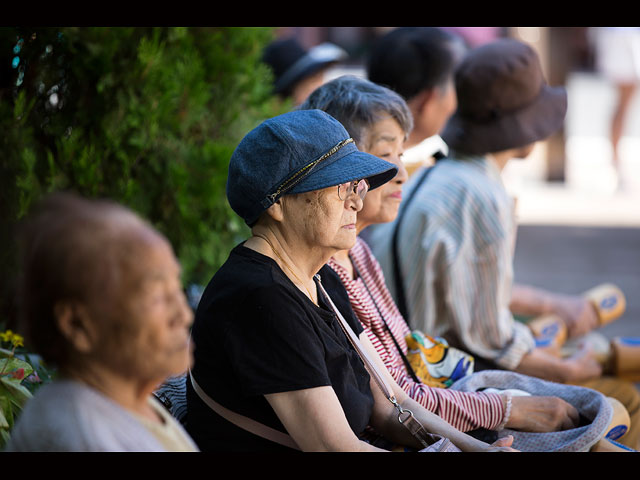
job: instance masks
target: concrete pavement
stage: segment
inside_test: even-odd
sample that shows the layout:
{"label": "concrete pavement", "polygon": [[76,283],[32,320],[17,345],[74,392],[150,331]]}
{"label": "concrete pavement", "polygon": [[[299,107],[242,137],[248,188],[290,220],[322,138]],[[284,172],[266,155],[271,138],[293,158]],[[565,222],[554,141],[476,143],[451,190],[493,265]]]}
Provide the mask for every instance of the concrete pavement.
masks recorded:
{"label": "concrete pavement", "polygon": [[521,225],[518,232],[514,265],[515,281],[568,294],[579,294],[601,283],[613,283],[619,286],[625,294],[627,305],[625,313],[617,320],[599,330],[608,336],[633,336],[640,337],[640,228],[542,225]]}

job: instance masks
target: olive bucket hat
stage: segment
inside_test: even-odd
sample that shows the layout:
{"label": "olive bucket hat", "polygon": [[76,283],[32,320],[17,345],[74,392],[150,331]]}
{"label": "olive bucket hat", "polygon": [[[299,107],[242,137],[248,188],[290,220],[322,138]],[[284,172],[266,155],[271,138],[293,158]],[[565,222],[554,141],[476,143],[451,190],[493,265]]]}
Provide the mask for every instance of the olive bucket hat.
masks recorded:
{"label": "olive bucket hat", "polygon": [[458,107],[440,135],[451,149],[467,154],[478,155],[521,147],[546,138],[562,127],[567,109],[567,95],[564,87],[551,87],[546,83],[538,56],[530,45],[513,39],[502,39],[475,48],[468,53],[456,70],[455,79]]}
{"label": "olive bucket hat", "polygon": [[259,216],[284,194],[302,193],[321,189],[367,178],[371,190],[391,180],[397,174],[397,166],[367,153],[359,151],[343,125],[330,115],[320,110],[296,110],[266,120],[247,134],[236,148],[230,160],[226,190],[229,203],[233,210],[251,227]]}

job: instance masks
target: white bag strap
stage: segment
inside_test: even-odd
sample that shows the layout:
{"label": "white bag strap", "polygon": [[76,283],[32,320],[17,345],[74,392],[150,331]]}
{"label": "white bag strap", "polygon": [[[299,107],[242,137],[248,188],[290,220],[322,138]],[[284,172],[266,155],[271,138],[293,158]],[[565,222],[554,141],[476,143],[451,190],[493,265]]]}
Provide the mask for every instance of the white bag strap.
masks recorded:
{"label": "white bag strap", "polygon": [[396,409],[398,413],[398,421],[409,430],[412,435],[425,447],[427,447],[435,443],[439,438],[425,430],[422,424],[416,419],[411,411],[402,407],[397,401],[392,389],[387,381],[374,362],[369,356],[357,336],[333,302],[321,283],[321,278],[319,274],[316,274],[317,285],[327,302],[335,313],[344,332],[363,362],[365,367],[378,386],[385,396]]}

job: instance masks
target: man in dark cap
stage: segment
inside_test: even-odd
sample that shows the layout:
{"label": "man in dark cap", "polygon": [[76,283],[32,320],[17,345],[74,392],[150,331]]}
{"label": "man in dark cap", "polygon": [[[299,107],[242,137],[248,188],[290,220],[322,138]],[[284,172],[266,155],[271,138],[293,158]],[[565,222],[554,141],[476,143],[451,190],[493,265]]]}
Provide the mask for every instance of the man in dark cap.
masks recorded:
{"label": "man in dark cap", "polygon": [[[370,244],[384,271],[391,291],[412,327],[446,339],[452,345],[474,354],[477,369],[498,368],[564,383],[582,384],[619,399],[630,413],[632,426],[621,442],[638,448],[638,417],[640,413],[640,397],[633,384],[602,375],[602,368],[590,350],[584,348],[568,358],[553,355],[538,347],[531,330],[523,323],[515,321],[512,313],[513,261],[516,228],[513,201],[501,181],[501,171],[510,159],[528,157],[536,143],[548,137],[563,125],[567,107],[567,96],[564,88],[547,86],[537,54],[528,44],[505,38],[469,51],[455,72],[458,108],[440,134],[450,149],[448,157],[437,162],[433,168],[419,170],[405,186],[403,203],[398,219],[371,232]],[[596,326],[596,313],[586,311],[568,331],[584,333]],[[532,289],[529,306],[550,297],[549,293]]]}
{"label": "man in dark cap", "polygon": [[346,59],[347,55],[346,51],[334,44],[326,42],[307,50],[293,37],[285,37],[277,40],[268,45],[263,52],[263,62],[270,66],[274,74],[274,93],[283,98],[291,98],[295,106],[301,104],[313,90],[323,83],[326,72],[329,68]]}

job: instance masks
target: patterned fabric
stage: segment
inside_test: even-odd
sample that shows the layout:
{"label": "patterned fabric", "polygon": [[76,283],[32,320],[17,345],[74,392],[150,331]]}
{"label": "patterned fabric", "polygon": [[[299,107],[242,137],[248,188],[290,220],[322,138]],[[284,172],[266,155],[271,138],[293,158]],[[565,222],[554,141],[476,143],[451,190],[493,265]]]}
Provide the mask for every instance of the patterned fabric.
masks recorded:
{"label": "patterned fabric", "polygon": [[589,451],[591,447],[605,435],[613,417],[613,409],[603,394],[588,388],[551,382],[507,371],[485,370],[466,377],[453,384],[451,389],[467,392],[473,392],[483,388],[516,389],[540,396],[557,396],[572,404],[586,420],[585,425],[569,430],[546,433],[533,433],[504,429],[500,432],[500,436],[513,435],[514,439],[512,447],[518,450],[536,452],[548,452]]}
{"label": "patterned fabric", "polygon": [[[533,337],[526,325],[515,321],[509,310],[513,272],[512,260],[516,231],[512,198],[506,192],[497,167],[490,159],[482,157],[457,159],[448,158],[439,161],[408,207],[399,231],[400,268],[404,278],[411,327],[432,335],[446,338],[452,346],[463,349],[477,357],[493,361],[502,369],[515,369],[524,355],[536,347]],[[372,226],[368,237],[373,252],[389,280],[389,291],[396,297],[392,273],[391,239],[395,222]],[[417,174],[405,185],[405,195],[410,192]]]}
{"label": "patterned fabric", "polygon": [[389,328],[406,355],[407,345],[404,339],[411,331],[398,311],[385,283],[385,279],[379,265],[365,242],[359,238],[350,252],[351,256],[373,296],[373,300],[366,289],[361,278],[351,279],[348,272],[331,258],[328,265],[337,272],[349,295],[352,308],[361,322],[368,337],[396,382],[410,397],[460,430],[467,431],[479,428],[494,429],[501,423],[504,417],[504,407],[501,395],[480,393],[466,394],[448,389],[432,388],[422,383],[414,382],[407,370],[399,353],[374,304],[374,300],[384,316]]}
{"label": "patterned fabric", "polygon": [[456,381],[465,376],[473,373],[474,367],[474,360],[472,356],[461,350],[450,347],[445,339],[431,337],[419,331],[415,330],[405,338],[408,348],[406,356],[414,372],[421,382],[433,387],[448,388]]}
{"label": "patterned fabric", "polygon": [[154,394],[176,419],[183,425],[185,425],[187,405],[186,398],[186,374],[168,378],[154,393]]}

